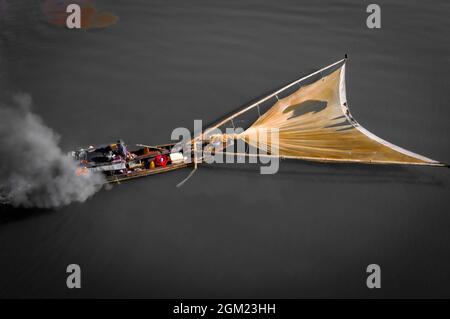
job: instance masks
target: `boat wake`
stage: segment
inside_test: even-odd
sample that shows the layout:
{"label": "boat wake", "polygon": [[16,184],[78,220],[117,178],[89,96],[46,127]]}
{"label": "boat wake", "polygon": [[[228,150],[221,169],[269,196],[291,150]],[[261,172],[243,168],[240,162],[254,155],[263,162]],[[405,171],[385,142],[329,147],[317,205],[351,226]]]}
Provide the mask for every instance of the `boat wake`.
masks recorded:
{"label": "boat wake", "polygon": [[53,130],[46,126],[38,116],[30,111],[31,99],[29,95],[21,94],[14,96],[12,105],[0,104],[0,203],[16,206],[47,208],[56,208],[75,202],[83,202],[95,193],[101,189],[104,179],[101,174],[91,173],[87,175],[76,176],[77,163],[63,152],[58,145],[59,137]]}

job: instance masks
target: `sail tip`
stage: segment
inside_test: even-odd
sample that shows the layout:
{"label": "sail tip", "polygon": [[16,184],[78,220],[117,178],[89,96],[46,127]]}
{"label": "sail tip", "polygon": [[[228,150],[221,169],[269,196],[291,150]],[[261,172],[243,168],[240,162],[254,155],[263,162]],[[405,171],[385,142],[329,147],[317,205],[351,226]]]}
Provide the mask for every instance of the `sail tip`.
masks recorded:
{"label": "sail tip", "polygon": [[432,161],[434,162],[429,162],[425,165],[435,166],[439,167],[450,168],[450,164],[448,164],[436,161]]}

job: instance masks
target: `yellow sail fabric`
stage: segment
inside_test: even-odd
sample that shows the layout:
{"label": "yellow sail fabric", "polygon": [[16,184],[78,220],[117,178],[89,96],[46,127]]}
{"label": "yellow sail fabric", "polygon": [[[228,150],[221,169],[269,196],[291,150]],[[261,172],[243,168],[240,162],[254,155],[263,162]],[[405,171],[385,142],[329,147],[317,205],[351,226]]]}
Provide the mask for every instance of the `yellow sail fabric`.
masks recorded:
{"label": "yellow sail fabric", "polygon": [[[345,92],[345,61],[341,67],[328,75],[313,83],[302,87],[293,93],[279,100],[250,127],[237,137],[242,139],[252,146],[269,152],[276,153],[281,157],[333,162],[352,162],[390,164],[442,165],[441,163],[406,150],[385,141],[366,130],[353,119],[348,110]],[[278,129],[279,141],[274,143],[270,137],[262,142],[257,140],[258,133],[262,130],[269,131],[274,128]]]}

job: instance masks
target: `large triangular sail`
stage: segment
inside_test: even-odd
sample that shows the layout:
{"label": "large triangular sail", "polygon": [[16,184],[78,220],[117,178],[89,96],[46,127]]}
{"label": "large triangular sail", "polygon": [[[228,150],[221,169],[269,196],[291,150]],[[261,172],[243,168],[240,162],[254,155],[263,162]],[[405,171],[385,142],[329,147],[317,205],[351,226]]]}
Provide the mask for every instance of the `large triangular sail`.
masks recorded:
{"label": "large triangular sail", "polygon": [[[374,164],[406,164],[443,166],[444,164],[394,145],[376,136],[365,129],[351,116],[347,104],[345,85],[345,76],[346,58],[294,82],[253,104],[220,121],[215,125],[207,129],[205,133],[229,123],[234,124],[238,118],[255,109],[258,109],[258,118],[240,134],[235,134],[232,138],[243,140],[249,145],[266,152],[275,154],[279,157],[327,162],[354,162]],[[278,130],[279,137],[276,142],[269,138],[264,141],[256,138],[261,131],[267,132],[274,129]],[[277,98],[265,112],[261,114],[259,106],[273,97]],[[319,78],[312,81],[314,76]]]}

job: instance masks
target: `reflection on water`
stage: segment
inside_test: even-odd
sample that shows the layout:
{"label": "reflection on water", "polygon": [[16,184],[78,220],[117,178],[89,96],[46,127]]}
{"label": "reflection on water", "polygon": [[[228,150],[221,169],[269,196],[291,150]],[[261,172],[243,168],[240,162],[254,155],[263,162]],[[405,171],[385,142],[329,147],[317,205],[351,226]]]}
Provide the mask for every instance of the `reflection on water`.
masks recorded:
{"label": "reflection on water", "polygon": [[95,5],[95,0],[83,0],[75,2],[71,0],[46,0],[42,2],[42,11],[45,17],[46,21],[54,25],[65,27],[68,13],[66,13],[66,9],[69,4],[75,3],[79,5],[81,10],[81,29],[100,28],[104,28],[116,23],[118,21],[118,17],[112,13],[98,10]]}

